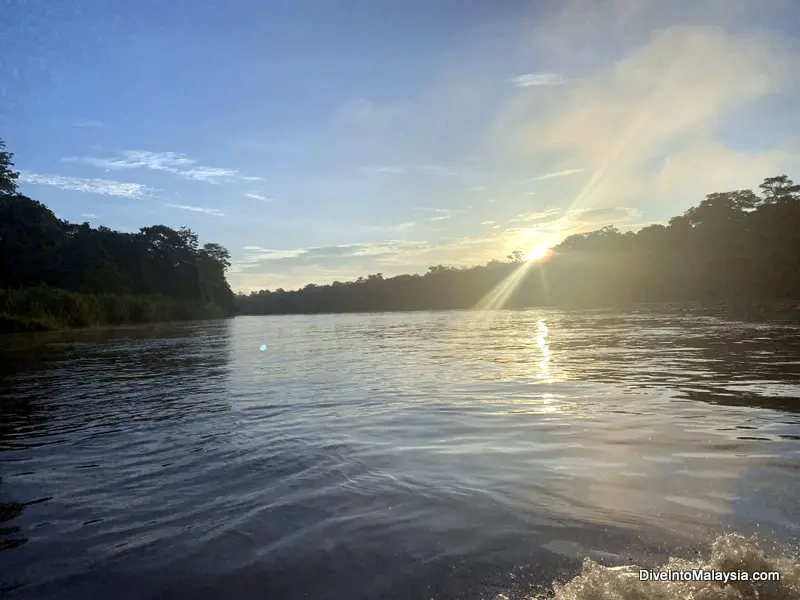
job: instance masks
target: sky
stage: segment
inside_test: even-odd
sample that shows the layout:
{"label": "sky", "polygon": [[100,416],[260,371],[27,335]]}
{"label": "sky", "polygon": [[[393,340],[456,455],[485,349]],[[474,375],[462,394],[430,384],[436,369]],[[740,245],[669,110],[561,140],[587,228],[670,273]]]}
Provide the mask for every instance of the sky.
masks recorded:
{"label": "sky", "polygon": [[764,177],[785,173],[800,180],[800,102],[800,4],[793,0],[383,0],[136,0],[0,0],[0,135],[14,155],[22,193],[43,202],[61,218],[130,232],[154,224],[191,227],[202,239],[226,245],[233,259],[228,278],[234,291],[301,287],[381,273],[385,276],[426,271],[431,264],[472,265],[554,245],[568,235],[609,225],[635,230],[682,213],[711,192],[757,187]]}

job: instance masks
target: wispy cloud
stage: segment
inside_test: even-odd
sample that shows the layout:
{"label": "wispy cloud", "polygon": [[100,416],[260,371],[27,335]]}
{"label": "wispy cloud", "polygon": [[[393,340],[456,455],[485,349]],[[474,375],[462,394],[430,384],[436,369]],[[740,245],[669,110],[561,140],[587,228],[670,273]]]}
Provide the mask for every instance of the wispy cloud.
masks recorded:
{"label": "wispy cloud", "polygon": [[278,250],[257,246],[246,246],[242,249],[249,252],[247,256],[237,262],[243,269],[254,268],[266,262],[280,261],[286,263],[323,264],[327,262],[351,258],[366,257],[376,257],[390,255],[411,249],[422,249],[429,246],[423,242],[404,240],[389,240],[384,242],[374,243],[355,243],[324,247],[314,247]]}
{"label": "wispy cloud", "polygon": [[392,174],[404,174],[408,170],[404,167],[388,165],[383,166],[375,166],[363,167],[363,171],[371,173]]}
{"label": "wispy cloud", "polygon": [[188,211],[197,212],[214,216],[225,216],[225,213],[223,213],[217,209],[186,205],[169,204],[165,204],[166,207]]}
{"label": "wispy cloud", "polygon": [[254,264],[263,261],[269,261],[296,258],[308,253],[308,249],[302,249],[278,250],[255,246],[245,246],[243,249],[252,253],[242,260],[238,261],[241,264]]}
{"label": "wispy cloud", "polygon": [[361,167],[365,172],[383,174],[405,174],[411,172],[419,173],[436,176],[451,177],[458,177],[460,173],[448,167],[435,164],[422,164],[409,166],[389,165]]}
{"label": "wispy cloud", "polygon": [[562,212],[562,209],[553,207],[537,212],[527,212],[518,214],[517,216],[509,220],[510,223],[517,222],[533,222],[552,219]]}
{"label": "wispy cloud", "polygon": [[266,197],[262,195],[254,193],[245,193],[244,196],[251,199],[258,200],[264,202],[271,202],[275,199],[267,197]]}
{"label": "wispy cloud", "polygon": [[34,185],[44,185],[56,187],[67,190],[125,198],[139,198],[153,194],[152,188],[142,184],[94,178],[78,178],[47,174],[41,174],[26,172],[20,172],[20,181]]}
{"label": "wispy cloud", "polygon": [[469,192],[477,192],[484,191],[486,188],[483,186],[475,186],[473,187],[468,189]]}
{"label": "wispy cloud", "polygon": [[460,213],[464,213],[465,211],[461,209],[456,209],[433,207],[414,207],[414,210],[418,211],[422,211],[431,212],[443,215],[451,215]]}
{"label": "wispy cloud", "polygon": [[[493,135],[508,152],[502,156],[530,160],[559,158],[571,160],[585,168],[588,180],[570,202],[572,210],[610,204],[647,205],[673,214],[710,191],[748,187],[769,173],[784,172],[796,163],[796,151],[789,143],[779,142],[759,153],[751,143],[733,148],[719,135],[733,119],[747,110],[765,108],[764,99],[787,102],[795,86],[798,63],[795,44],[766,27],[753,27],[751,31],[731,26],[722,2],[694,3],[624,2],[640,8],[625,28],[605,22],[598,2],[565,2],[580,7],[542,28],[545,35],[549,32],[554,60],[563,61],[575,56],[576,45],[590,57],[596,37],[585,37],[584,33],[611,29],[624,38],[616,48],[617,59],[602,63],[571,84],[553,92],[559,97],[542,98],[529,94],[514,95],[498,115]],[[574,30],[574,18],[590,8],[597,19],[583,23],[579,31]],[[746,10],[754,23],[766,24],[752,6]],[[712,12],[700,9],[711,4],[717,6]],[[729,2],[748,6],[752,3]]]}
{"label": "wispy cloud", "polygon": [[98,218],[101,216],[93,213],[81,213],[81,216],[87,218],[91,219]]}
{"label": "wispy cloud", "polygon": [[537,181],[567,176],[583,172],[583,169],[566,169],[568,170],[563,170],[544,174],[539,176],[531,177],[520,181],[521,184]]}
{"label": "wispy cloud", "polygon": [[559,85],[564,83],[568,80],[556,73],[538,73],[536,74],[524,74],[514,77],[508,81],[516,87],[525,87],[542,86]]}
{"label": "wispy cloud", "polygon": [[118,156],[109,158],[95,157],[74,157],[63,159],[69,162],[78,162],[109,170],[146,169],[171,173],[190,180],[216,184],[238,181],[246,182],[263,181],[261,177],[243,175],[235,169],[197,165],[197,160],[180,153],[171,152],[125,151]]}
{"label": "wispy cloud", "polygon": [[409,229],[415,227],[417,223],[414,221],[406,222],[391,226],[387,229],[390,231],[401,231]]}
{"label": "wispy cloud", "polygon": [[479,224],[483,225],[494,225],[495,223],[495,221],[490,220],[488,221],[484,221]]}
{"label": "wispy cloud", "polygon": [[443,220],[450,219],[452,215],[440,215],[427,219],[430,221],[439,221]]}

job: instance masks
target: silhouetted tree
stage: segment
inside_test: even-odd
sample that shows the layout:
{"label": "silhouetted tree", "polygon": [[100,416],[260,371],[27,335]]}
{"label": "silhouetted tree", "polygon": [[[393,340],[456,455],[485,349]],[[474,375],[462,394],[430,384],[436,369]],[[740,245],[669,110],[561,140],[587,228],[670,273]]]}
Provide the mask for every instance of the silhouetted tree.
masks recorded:
{"label": "silhouetted tree", "polygon": [[6,146],[4,140],[0,139],[0,195],[12,195],[17,193],[17,181],[19,174],[13,169],[14,163],[12,162],[13,154],[5,150]]}
{"label": "silhouetted tree", "polygon": [[[765,300],[800,299],[800,187],[785,175],[764,179],[760,196],[748,189],[709,194],[696,206],[669,220],[667,225],[652,225],[635,232],[622,232],[613,226],[568,237],[551,250],[550,257],[531,266],[504,300],[504,307],[536,305],[600,305],[654,301],[710,301],[729,300],[752,302]],[[520,267],[524,254],[515,250],[504,261],[493,260],[483,266],[458,269],[442,265],[431,266],[425,275],[402,275],[388,279],[379,274],[325,286],[309,285],[297,291],[263,291],[237,296],[238,312],[250,314],[473,308],[494,288]]]}
{"label": "silhouetted tree", "polygon": [[[74,224],[59,219],[43,204],[18,193],[16,183],[18,175],[12,168],[11,156],[0,139],[0,289],[22,289],[43,286],[87,294],[100,294],[146,296],[163,296],[199,306],[213,306],[228,314],[233,314],[233,294],[225,278],[225,272],[230,266],[230,255],[222,245],[210,243],[200,247],[198,236],[188,228],[172,229],[163,225],[145,227],[133,234],[114,231],[106,227],[91,228],[88,223]],[[186,310],[201,317],[203,311]]]}

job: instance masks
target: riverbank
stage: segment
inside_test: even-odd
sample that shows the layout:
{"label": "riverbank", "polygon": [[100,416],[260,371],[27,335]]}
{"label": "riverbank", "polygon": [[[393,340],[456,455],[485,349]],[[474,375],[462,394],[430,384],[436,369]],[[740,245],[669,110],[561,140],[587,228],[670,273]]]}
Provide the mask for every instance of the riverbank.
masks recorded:
{"label": "riverbank", "polygon": [[97,326],[153,323],[218,318],[230,316],[224,309],[213,304],[185,301],[159,296],[145,296],[80,293],[42,286],[30,288],[10,289],[0,289],[0,333],[31,332],[81,328]]}

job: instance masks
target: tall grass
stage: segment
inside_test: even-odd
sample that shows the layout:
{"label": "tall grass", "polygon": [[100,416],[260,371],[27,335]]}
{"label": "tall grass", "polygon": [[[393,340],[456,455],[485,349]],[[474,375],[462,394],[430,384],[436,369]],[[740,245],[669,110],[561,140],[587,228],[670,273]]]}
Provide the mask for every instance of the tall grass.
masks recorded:
{"label": "tall grass", "polygon": [[215,305],[198,303],[159,296],[141,296],[79,293],[43,286],[16,289],[0,289],[0,332],[35,331],[110,325],[179,321],[223,317],[225,312]]}

